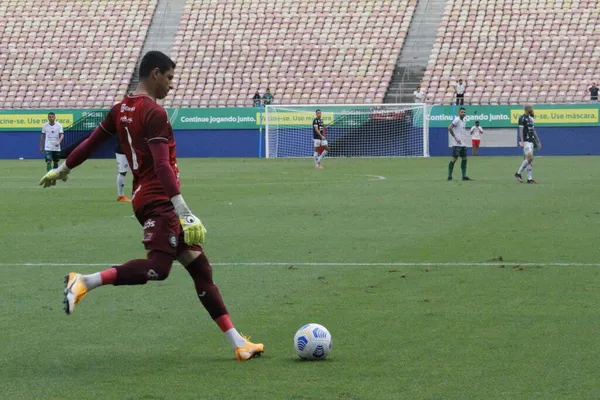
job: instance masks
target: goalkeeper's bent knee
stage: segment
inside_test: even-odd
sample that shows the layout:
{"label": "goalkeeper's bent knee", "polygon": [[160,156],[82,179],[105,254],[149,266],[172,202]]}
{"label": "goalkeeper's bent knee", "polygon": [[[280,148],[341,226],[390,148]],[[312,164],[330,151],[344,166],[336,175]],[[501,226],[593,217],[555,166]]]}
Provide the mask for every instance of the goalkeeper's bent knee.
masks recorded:
{"label": "goalkeeper's bent knee", "polygon": [[158,251],[150,251],[147,259],[140,259],[132,260],[121,265],[115,267],[117,271],[117,276],[114,285],[138,285],[145,284],[150,280],[165,280],[169,275],[173,261],[173,258],[170,254]]}

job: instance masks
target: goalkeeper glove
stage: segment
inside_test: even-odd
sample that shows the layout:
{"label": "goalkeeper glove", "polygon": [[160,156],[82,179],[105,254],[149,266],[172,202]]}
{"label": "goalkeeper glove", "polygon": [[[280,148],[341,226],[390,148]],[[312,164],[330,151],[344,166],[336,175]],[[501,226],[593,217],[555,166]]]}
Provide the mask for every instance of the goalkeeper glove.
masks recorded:
{"label": "goalkeeper glove", "polygon": [[63,162],[59,167],[51,170],[44,175],[38,183],[45,188],[56,185],[57,180],[67,181],[70,170],[66,165],[67,164]]}
{"label": "goalkeeper glove", "polygon": [[175,211],[179,219],[183,229],[185,242],[189,245],[200,244],[204,243],[207,231],[199,218],[192,214],[180,193],[170,199],[175,208]]}

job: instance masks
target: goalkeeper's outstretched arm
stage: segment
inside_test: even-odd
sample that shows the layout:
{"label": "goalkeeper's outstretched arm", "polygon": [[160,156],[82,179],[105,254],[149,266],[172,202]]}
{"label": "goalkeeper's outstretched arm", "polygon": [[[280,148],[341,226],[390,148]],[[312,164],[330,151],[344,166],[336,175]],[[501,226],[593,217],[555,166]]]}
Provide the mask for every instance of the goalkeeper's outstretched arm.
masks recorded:
{"label": "goalkeeper's outstretched arm", "polygon": [[48,172],[47,174],[43,176],[39,183],[41,185],[45,188],[50,186],[54,186],[58,180],[66,181],[70,170],[78,166],[88,159],[99,147],[112,136],[99,125],[90,136],[77,146],[63,163],[59,167]]}
{"label": "goalkeeper's outstretched arm", "polygon": [[92,133],[92,134],[75,148],[68,157],[65,162],[67,168],[72,169],[78,166],[84,162],[104,143],[112,136],[99,126]]}

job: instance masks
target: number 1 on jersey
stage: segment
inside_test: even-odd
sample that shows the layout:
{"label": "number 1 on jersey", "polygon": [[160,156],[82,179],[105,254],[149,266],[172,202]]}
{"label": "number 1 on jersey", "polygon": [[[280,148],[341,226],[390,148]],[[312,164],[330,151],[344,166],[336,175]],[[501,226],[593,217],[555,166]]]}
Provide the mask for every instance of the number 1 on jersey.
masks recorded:
{"label": "number 1 on jersey", "polygon": [[128,142],[130,146],[132,156],[133,168],[135,170],[137,170],[139,166],[138,163],[137,156],[134,149],[132,142],[132,140],[128,127],[124,127],[127,133]]}

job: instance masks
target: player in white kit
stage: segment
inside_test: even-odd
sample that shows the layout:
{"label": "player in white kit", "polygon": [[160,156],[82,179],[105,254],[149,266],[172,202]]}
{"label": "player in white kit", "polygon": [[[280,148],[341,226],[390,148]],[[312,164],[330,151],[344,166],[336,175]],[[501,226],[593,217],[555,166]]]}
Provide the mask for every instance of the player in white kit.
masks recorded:
{"label": "player in white kit", "polygon": [[45,155],[46,168],[49,172],[52,168],[57,168],[60,160],[61,144],[64,138],[64,133],[62,125],[56,121],[56,117],[54,112],[50,112],[48,115],[48,122],[44,124],[41,131],[40,144],[40,153]]}
{"label": "player in white kit", "polygon": [[466,129],[466,123],[465,119],[466,113],[466,108],[461,107],[459,111],[459,116],[455,118],[448,128],[448,131],[452,137],[452,157],[448,167],[448,176],[447,180],[449,181],[453,180],[453,171],[455,163],[459,157],[462,159],[461,163],[462,181],[468,181],[472,180],[466,175],[467,167],[467,156],[466,143],[468,136]]}

